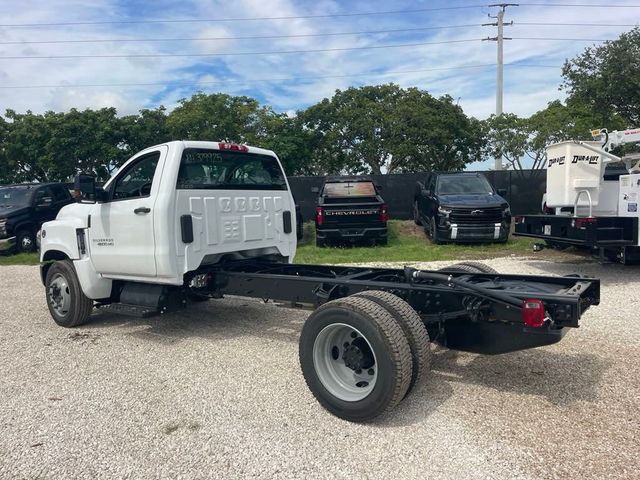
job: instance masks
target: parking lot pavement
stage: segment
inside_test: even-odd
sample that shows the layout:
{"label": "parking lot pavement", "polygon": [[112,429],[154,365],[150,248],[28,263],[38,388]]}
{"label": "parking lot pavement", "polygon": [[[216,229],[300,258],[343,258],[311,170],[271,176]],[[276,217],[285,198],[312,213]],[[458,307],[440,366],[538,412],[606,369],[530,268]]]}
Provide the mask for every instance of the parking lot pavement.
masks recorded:
{"label": "parking lot pavement", "polygon": [[554,346],[491,357],[433,349],[433,370],[426,384],[390,413],[370,424],[351,424],[331,416],[319,406],[304,384],[297,361],[297,338],[307,313],[240,298],[210,301],[183,312],[145,320],[98,313],[90,324],[70,331],[56,326],[48,315],[37,267],[0,267],[0,478],[297,478],[570,479],[637,478],[640,467],[640,269],[613,265],[551,263],[537,260],[497,259],[486,262],[501,271],[515,273],[580,273],[603,278],[602,303],[585,314],[581,326]]}

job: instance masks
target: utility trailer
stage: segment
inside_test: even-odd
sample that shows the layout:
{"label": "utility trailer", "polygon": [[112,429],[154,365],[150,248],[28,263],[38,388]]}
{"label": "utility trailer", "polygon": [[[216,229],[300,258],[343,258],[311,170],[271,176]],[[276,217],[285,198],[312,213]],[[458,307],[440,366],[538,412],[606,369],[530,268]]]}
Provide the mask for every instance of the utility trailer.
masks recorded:
{"label": "utility trailer", "polygon": [[597,141],[565,141],[547,146],[547,186],[542,208],[543,214],[515,217],[515,235],[543,240],[547,246],[561,249],[571,246],[587,249],[597,254],[601,260],[610,260],[626,264],[640,264],[640,212],[638,208],[640,201],[640,155],[630,155],[620,158],[609,151],[622,145],[640,142],[640,129],[609,132],[603,129],[591,132]]}
{"label": "utility trailer", "polygon": [[73,328],[89,321],[94,308],[143,318],[186,308],[191,303],[235,295],[287,302],[289,306],[315,309],[302,328],[299,345],[300,363],[305,380],[320,404],[338,417],[352,421],[367,421],[396,406],[427,374],[431,340],[449,348],[487,354],[497,354],[556,343],[577,324],[586,309],[599,303],[599,280],[573,276],[561,277],[505,275],[477,262],[465,262],[437,271],[292,264],[296,246],[294,203],[276,154],[262,149],[219,142],[172,142],[145,150],[128,161],[102,189],[96,189],[93,177],[80,174],[76,180],[77,203],[63,208],[55,221],[46,223],[41,231],[41,274],[48,308],[56,324]]}

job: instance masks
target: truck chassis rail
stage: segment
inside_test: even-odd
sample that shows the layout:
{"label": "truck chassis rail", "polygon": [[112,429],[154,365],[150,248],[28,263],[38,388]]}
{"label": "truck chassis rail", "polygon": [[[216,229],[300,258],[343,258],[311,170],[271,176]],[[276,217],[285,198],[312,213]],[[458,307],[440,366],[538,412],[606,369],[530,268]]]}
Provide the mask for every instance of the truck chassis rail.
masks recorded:
{"label": "truck chassis rail", "polygon": [[[193,290],[205,295],[234,295],[288,302],[290,306],[315,308],[329,301],[369,290],[387,291],[405,300],[420,315],[432,339],[450,348],[488,354],[501,353],[555,343],[561,339],[568,327],[576,327],[583,312],[592,305],[599,304],[599,280],[571,276],[563,277],[535,276],[460,272],[454,268],[437,271],[421,271],[411,268],[398,269],[292,264],[277,264],[252,260],[224,264],[195,272],[190,281],[192,285],[201,285]],[[529,298],[544,302],[545,322],[535,329],[525,324],[522,313],[523,302]]]}

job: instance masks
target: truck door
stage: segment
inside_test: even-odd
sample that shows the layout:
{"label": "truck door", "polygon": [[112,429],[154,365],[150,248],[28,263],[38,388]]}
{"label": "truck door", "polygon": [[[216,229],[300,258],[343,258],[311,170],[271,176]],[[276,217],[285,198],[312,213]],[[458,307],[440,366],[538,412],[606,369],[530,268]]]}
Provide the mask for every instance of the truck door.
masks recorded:
{"label": "truck door", "polygon": [[89,246],[94,267],[98,273],[106,274],[151,277],[156,275],[154,224],[153,208],[156,199],[167,148],[163,146],[152,151],[148,151],[133,159],[109,184],[107,191],[108,198],[106,202],[95,205],[91,215],[89,234]]}

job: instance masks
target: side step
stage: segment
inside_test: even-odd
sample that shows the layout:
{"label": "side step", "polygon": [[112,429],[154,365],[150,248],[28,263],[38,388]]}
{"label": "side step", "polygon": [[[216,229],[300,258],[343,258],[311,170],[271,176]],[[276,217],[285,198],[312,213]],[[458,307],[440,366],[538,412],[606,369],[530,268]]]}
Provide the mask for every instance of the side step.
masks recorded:
{"label": "side step", "polygon": [[117,314],[142,318],[148,318],[160,314],[160,311],[151,307],[119,303],[110,303],[112,304],[102,305],[98,307],[101,310],[112,313]]}

